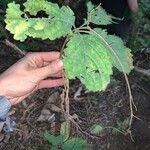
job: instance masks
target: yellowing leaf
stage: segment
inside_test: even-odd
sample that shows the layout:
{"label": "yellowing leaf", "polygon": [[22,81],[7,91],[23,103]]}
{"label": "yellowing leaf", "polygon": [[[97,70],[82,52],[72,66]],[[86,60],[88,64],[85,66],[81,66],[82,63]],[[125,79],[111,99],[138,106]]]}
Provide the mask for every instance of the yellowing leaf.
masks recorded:
{"label": "yellowing leaf", "polygon": [[112,66],[108,54],[107,56],[106,48],[103,44],[96,36],[92,35],[88,35],[84,34],[85,35],[78,34],[74,34],[70,41],[68,42],[67,47],[64,51],[64,55],[63,59],[65,70],[66,73],[69,79],[73,79],[78,78],[80,79],[82,83],[84,83],[87,88],[88,89],[92,91],[98,91],[105,90],[105,89],[110,81],[110,76],[112,73]]}
{"label": "yellowing leaf", "polygon": [[35,16],[38,14],[36,13],[42,10],[44,11],[49,15],[54,15],[59,14],[59,10],[60,10],[58,5],[56,4],[54,4],[45,0],[28,0],[24,3],[25,9],[25,11],[29,12],[30,14]]}
{"label": "yellowing leaf", "polygon": [[24,4],[25,8],[25,11],[30,11],[28,12],[32,15],[36,15],[38,11],[42,11],[40,10],[46,11],[46,13],[50,16],[47,18],[34,18],[26,17],[26,15],[22,16],[25,13],[20,10],[20,5],[14,3],[14,2],[9,4],[7,9],[6,12],[6,20],[5,18],[6,25],[6,29],[10,31],[14,35],[14,39],[18,40],[23,41],[29,36],[30,37],[37,38],[54,40],[54,39],[66,36],[71,30],[71,29],[74,24],[75,19],[74,14],[70,8],[65,6],[61,8],[59,8],[57,4],[55,4],[48,2],[44,0],[36,0],[38,1],[33,0],[29,0]]}
{"label": "yellowing leaf", "polygon": [[117,68],[119,71],[124,72],[128,74],[133,68],[133,61],[131,51],[130,49],[126,47],[121,39],[121,38],[118,37],[114,35],[107,35],[107,32],[101,29],[96,29],[98,28],[94,29],[94,31],[98,34],[97,37],[99,37],[100,42],[102,40],[108,48],[107,49],[107,54],[109,55],[110,59],[111,62],[113,66]]}
{"label": "yellowing leaf", "polygon": [[61,124],[60,134],[64,136],[64,141],[65,141],[69,138],[70,130],[70,126],[69,122],[66,121]]}
{"label": "yellowing leaf", "polygon": [[24,41],[27,37],[28,30],[29,24],[26,20],[27,19],[25,19],[20,16],[24,13],[21,11],[20,10],[20,5],[16,5],[13,1],[13,3],[8,4],[8,8],[6,12],[6,18],[8,19],[5,19],[6,25],[6,29],[10,31],[13,35],[14,33],[14,38],[17,40]]}

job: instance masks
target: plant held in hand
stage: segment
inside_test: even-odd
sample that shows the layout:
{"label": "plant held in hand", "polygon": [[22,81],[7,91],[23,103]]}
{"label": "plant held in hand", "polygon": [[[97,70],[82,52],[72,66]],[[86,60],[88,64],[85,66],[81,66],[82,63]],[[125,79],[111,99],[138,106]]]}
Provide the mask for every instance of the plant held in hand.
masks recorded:
{"label": "plant held in hand", "polygon": [[[128,74],[131,70],[133,68],[132,63],[132,56],[129,48],[125,47],[123,41],[118,37],[114,35],[108,35],[106,30],[100,28],[96,28],[92,29],[89,25],[91,23],[98,25],[107,25],[113,23],[114,17],[106,13],[99,5],[96,9],[89,1],[88,6],[88,16],[83,25],[77,28],[74,26],[75,18],[74,13],[69,7],[65,6],[60,7],[56,4],[49,2],[45,0],[28,0],[23,4],[25,9],[23,11],[20,9],[20,5],[13,2],[9,4],[6,13],[6,29],[10,31],[14,35],[14,39],[22,41],[22,42],[29,37],[53,40],[57,38],[66,37],[67,40],[65,41],[62,56],[66,78],[71,79],[79,78],[83,84],[85,84],[86,88],[92,91],[98,91],[105,90],[107,86],[110,81],[110,77],[113,71],[112,72],[113,67],[117,68],[120,71]],[[36,14],[40,11],[44,11],[48,17],[39,18]]]}

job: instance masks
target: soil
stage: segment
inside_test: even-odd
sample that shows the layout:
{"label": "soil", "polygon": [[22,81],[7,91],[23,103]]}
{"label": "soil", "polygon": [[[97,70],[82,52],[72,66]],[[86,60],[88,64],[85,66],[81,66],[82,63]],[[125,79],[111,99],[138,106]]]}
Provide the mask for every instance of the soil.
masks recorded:
{"label": "soil", "polygon": [[[143,80],[140,75],[138,75],[133,72],[129,77],[129,79],[133,96],[137,109],[134,113],[139,119],[134,118],[131,130],[131,134],[126,132],[128,126],[124,125],[123,130],[124,134],[118,133],[113,133],[113,127],[118,127],[118,123],[128,119],[130,117],[129,100],[129,96],[125,81],[123,75],[116,73],[115,74],[111,82],[106,91],[102,92],[91,93],[83,88],[79,97],[74,99],[74,95],[80,86],[82,86],[79,80],[71,81],[70,86],[70,114],[78,116],[76,120],[82,129],[83,132],[79,132],[73,124],[71,130],[71,136],[81,136],[87,139],[89,144],[89,149],[94,150],[150,150],[150,84],[149,80]],[[57,112],[51,111],[55,116],[54,122],[42,121],[44,122],[38,122],[37,120],[39,116],[49,97],[53,94],[57,92],[61,95],[63,87],[48,89],[42,90],[37,92],[26,100],[27,108],[22,103],[12,108],[11,113],[11,117],[17,124],[17,130],[13,133],[9,134],[1,133],[0,136],[0,150],[31,150],[50,149],[49,143],[43,139],[43,134],[46,130],[52,133],[57,134],[61,123],[64,119],[61,114]],[[0,44],[0,71],[1,73],[19,59],[17,53],[11,48],[3,44]],[[44,51],[47,50],[60,49],[61,45],[64,41],[57,41],[53,44],[46,41],[39,43],[38,47]],[[95,124],[99,124],[106,128],[102,133],[98,135],[94,135],[90,133],[90,127]],[[60,97],[54,97],[56,106],[60,107]],[[27,43],[32,41],[27,41]],[[15,43],[17,45],[19,44]]]}

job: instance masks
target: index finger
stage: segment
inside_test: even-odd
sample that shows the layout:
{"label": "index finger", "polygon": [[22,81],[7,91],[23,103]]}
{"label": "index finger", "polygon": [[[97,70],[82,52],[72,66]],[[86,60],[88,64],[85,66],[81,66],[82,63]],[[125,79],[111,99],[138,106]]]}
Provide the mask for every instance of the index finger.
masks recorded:
{"label": "index finger", "polygon": [[28,57],[37,57],[42,58],[44,62],[50,62],[56,60],[60,58],[60,52],[52,51],[54,52],[35,52],[27,54],[28,55],[30,56]]}

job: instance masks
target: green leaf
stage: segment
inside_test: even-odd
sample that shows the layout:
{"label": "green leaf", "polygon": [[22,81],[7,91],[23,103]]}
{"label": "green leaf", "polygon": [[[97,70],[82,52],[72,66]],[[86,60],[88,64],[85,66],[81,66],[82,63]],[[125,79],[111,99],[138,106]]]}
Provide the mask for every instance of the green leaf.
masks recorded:
{"label": "green leaf", "polygon": [[123,134],[126,133],[119,128],[113,128],[112,130],[112,134],[117,135]]}
{"label": "green leaf", "polygon": [[120,134],[125,134],[128,127],[129,127],[130,119],[129,117],[127,118],[122,122],[118,122],[116,127],[113,128],[112,133],[117,135]]}
{"label": "green leaf", "polygon": [[122,129],[120,130],[125,130],[129,127],[130,119],[129,117],[127,118],[122,122],[118,122],[117,124],[118,128]]}
{"label": "green leaf", "polygon": [[72,79],[79,78],[81,81],[87,88],[88,89],[92,91],[98,91],[105,90],[105,89],[110,81],[110,76],[112,73],[112,66],[108,55],[106,50],[106,46],[95,36],[86,34],[82,35],[77,33],[73,35],[68,43],[66,48],[64,50],[64,54],[63,59],[65,71],[69,79]]}
{"label": "green leaf", "polygon": [[58,150],[58,147],[54,145],[53,144],[50,148],[50,150]]}
{"label": "green leaf", "polygon": [[24,4],[25,8],[25,11],[29,12],[31,15],[36,16],[38,12],[42,10],[46,12],[46,14],[53,16],[58,15],[60,10],[58,5],[47,1],[45,0],[27,0]]}
{"label": "green leaf", "polygon": [[112,18],[112,16],[107,14],[106,12],[100,5],[94,9],[94,7],[91,2],[88,2],[87,7],[88,5],[88,20],[93,23],[99,25],[106,25],[111,24],[113,23]]}
{"label": "green leaf", "polygon": [[107,54],[109,55],[111,63],[112,63],[114,67],[116,67],[119,71],[123,72],[123,71],[128,74],[133,68],[133,61],[131,51],[129,48],[125,47],[125,46],[122,40],[118,37],[114,35],[107,35],[107,32],[104,30],[96,28],[96,29],[93,30],[98,34],[99,40],[102,40],[105,44],[107,47]]}
{"label": "green leaf", "polygon": [[70,126],[69,122],[66,121],[61,124],[60,134],[63,135],[64,135],[64,141],[66,141],[69,137],[70,132],[69,134],[70,131]]}
{"label": "green leaf", "polygon": [[97,135],[101,134],[104,130],[104,127],[98,124],[93,125],[90,129],[90,132],[93,134]]}
{"label": "green leaf", "polygon": [[8,9],[6,11],[6,17],[5,21],[7,25],[6,24],[6,29],[10,31],[13,35],[14,33],[14,38],[17,40],[24,41],[27,37],[28,32],[29,24],[26,20],[27,19],[25,19],[20,16],[24,13],[20,10],[20,5],[16,4],[14,2],[9,4],[8,5]]}
{"label": "green leaf", "polygon": [[45,139],[54,146],[58,146],[58,145],[63,143],[63,140],[64,136],[63,135],[55,136],[51,134],[46,131],[44,134]]}
{"label": "green leaf", "polygon": [[87,141],[81,138],[70,138],[70,139],[66,141],[63,145],[63,150],[87,150],[88,149],[88,145]]}
{"label": "green leaf", "polygon": [[68,7],[62,6],[64,7],[59,8],[57,4],[55,4],[42,0],[34,1],[36,0],[29,0],[24,4],[25,8],[25,11],[30,11],[28,12],[32,15],[36,15],[38,11],[42,10],[47,12],[46,13],[49,15],[48,18],[30,18],[30,16],[27,17],[20,9],[20,5],[14,3],[14,2],[9,4],[7,9],[6,12],[6,20],[5,18],[6,25],[6,29],[10,31],[14,35],[14,39],[18,40],[23,41],[29,36],[30,37],[37,38],[54,40],[54,39],[66,36],[67,34],[71,32],[71,29],[74,24],[75,19],[74,14],[70,8]]}
{"label": "green leaf", "polygon": [[90,0],[87,4],[88,12],[88,13],[92,13],[91,12],[94,8],[95,7]]}

